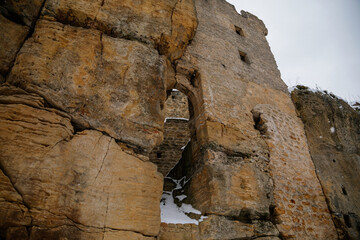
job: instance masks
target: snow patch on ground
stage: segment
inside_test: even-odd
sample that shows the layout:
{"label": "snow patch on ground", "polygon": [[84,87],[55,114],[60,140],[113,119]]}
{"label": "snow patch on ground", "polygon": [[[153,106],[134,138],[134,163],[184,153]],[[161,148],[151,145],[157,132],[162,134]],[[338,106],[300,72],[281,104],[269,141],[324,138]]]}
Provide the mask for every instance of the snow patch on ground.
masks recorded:
{"label": "snow patch on ground", "polygon": [[178,201],[181,201],[185,199],[186,198],[188,197],[185,195],[180,195],[175,197],[178,199],[180,200]]}
{"label": "snow patch on ground", "polygon": [[[165,178],[170,179],[175,183],[176,183],[176,187],[171,191],[164,191],[162,197],[160,204],[161,214],[161,222],[172,224],[195,224],[197,225],[207,217],[202,215],[199,220],[193,219],[187,216],[186,213],[192,213],[196,214],[201,215],[201,212],[193,207],[191,204],[182,203],[180,207],[175,204],[173,196],[173,191],[176,190],[182,189],[182,186],[187,182],[184,177],[181,179],[177,180],[167,177]],[[180,195],[175,197],[180,200],[180,202],[188,196],[184,195]]]}
{"label": "snow patch on ground", "polygon": [[164,123],[168,120],[184,120],[189,121],[189,119],[185,118],[170,117],[166,117],[168,118],[165,118]]}

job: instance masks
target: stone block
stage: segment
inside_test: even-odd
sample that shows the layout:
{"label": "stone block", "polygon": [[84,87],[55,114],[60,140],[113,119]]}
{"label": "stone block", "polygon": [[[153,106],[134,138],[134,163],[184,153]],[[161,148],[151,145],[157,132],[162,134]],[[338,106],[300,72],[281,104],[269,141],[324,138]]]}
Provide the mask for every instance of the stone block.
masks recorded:
{"label": "stone block", "polygon": [[234,220],[230,220],[223,216],[217,216],[211,215],[199,224],[200,234],[202,240],[220,239],[224,240],[239,239],[258,239],[258,237],[262,237],[271,236],[276,238],[279,234],[278,230],[275,227],[271,222],[266,222],[256,221],[252,223],[245,223],[240,221]]}
{"label": "stone block", "polygon": [[163,116],[162,109],[165,99],[165,86],[162,77],[162,61],[156,50],[138,42],[113,38],[102,34],[96,30],[77,28],[43,20],[39,20],[33,36],[27,40],[19,54],[8,80],[10,84],[15,84],[30,92],[35,92],[42,96],[53,106],[70,114],[79,129],[90,128],[105,132],[115,138],[134,145],[146,150],[150,149],[162,140]]}
{"label": "stone block", "polygon": [[171,224],[161,223],[161,229],[158,238],[160,240],[196,240],[201,239],[199,234],[199,230],[197,225],[193,224]]}
{"label": "stone block", "polygon": [[182,56],[183,52],[189,41],[194,36],[197,23],[195,8],[193,0],[185,0],[181,1],[173,0],[166,0],[156,1],[152,0],[146,1],[135,1],[127,0],[123,1],[109,0],[106,1],[96,0],[87,1],[83,0],[78,1],[58,0],[50,0],[45,3],[43,14],[45,18],[77,26],[95,28],[100,30],[110,36],[129,39],[151,44],[159,50],[161,54],[165,54],[172,60],[176,59]]}
{"label": "stone block", "polygon": [[188,188],[191,203],[204,214],[213,214],[243,218],[248,220],[253,219],[257,219],[269,217],[269,208],[271,200],[271,183],[269,175],[261,170],[255,163],[241,158],[230,158],[224,153],[208,150],[205,156],[205,162],[204,167],[191,178],[190,186]]}
{"label": "stone block", "polygon": [[8,72],[14,61],[17,53],[22,45],[28,33],[29,28],[15,23],[9,20],[0,14],[0,46],[1,44],[0,53],[0,74],[4,75]]}

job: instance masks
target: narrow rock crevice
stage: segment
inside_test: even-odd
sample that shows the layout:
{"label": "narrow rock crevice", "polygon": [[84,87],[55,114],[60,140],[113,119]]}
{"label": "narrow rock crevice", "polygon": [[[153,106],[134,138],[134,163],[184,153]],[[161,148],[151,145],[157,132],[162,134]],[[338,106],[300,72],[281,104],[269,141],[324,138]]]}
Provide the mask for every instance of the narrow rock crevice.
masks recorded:
{"label": "narrow rock crevice", "polygon": [[[318,170],[317,169],[314,161],[312,156],[310,152],[309,153],[310,157],[313,163],[314,163],[314,167],[315,175],[317,179],[321,189],[323,196],[324,196],[327,208],[331,216],[331,219],[337,231],[336,232],[338,236],[338,239],[342,239],[341,237],[341,233],[338,231],[343,229],[342,223],[336,220],[331,209],[330,204],[330,200],[326,194],[325,195],[325,190],[320,178],[318,174]],[[346,235],[345,239],[347,239],[348,235],[346,231],[342,233]]]}
{"label": "narrow rock crevice", "polygon": [[104,33],[100,32],[100,62],[103,67],[103,52],[104,48],[103,43],[103,34]]}
{"label": "narrow rock crevice", "polygon": [[[33,21],[30,26],[28,32],[27,36],[25,38],[22,42],[20,46],[15,55],[15,57],[11,63],[9,68],[7,72],[5,73],[4,77],[5,81],[6,81],[15,63],[19,53],[22,48],[27,40],[33,35],[35,28],[35,26],[41,15],[41,13],[45,5],[46,0],[43,1],[37,16]],[[20,19],[19,17],[16,18]],[[26,23],[22,24],[25,25],[25,24]]]}
{"label": "narrow rock crevice", "polygon": [[106,209],[105,216],[103,226],[103,237],[102,239],[104,240],[106,227],[106,223],[108,214],[109,206],[109,194],[108,192],[107,197]]}
{"label": "narrow rock crevice", "polygon": [[110,146],[112,139],[109,139],[109,140],[106,152],[102,160],[102,162],[97,174],[95,178],[95,182],[102,169],[104,164],[104,162],[108,154]]}

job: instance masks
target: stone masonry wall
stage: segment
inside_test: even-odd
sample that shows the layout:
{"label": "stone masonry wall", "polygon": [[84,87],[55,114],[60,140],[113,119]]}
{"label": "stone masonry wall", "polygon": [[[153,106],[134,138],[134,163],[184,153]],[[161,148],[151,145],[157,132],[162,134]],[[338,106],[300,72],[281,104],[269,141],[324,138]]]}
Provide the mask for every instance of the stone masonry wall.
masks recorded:
{"label": "stone masonry wall", "polygon": [[164,141],[150,153],[150,161],[154,163],[158,166],[158,171],[164,175],[162,176],[166,176],[169,172],[177,163],[180,159],[183,151],[186,145],[190,139],[190,133],[187,120],[177,119],[167,119],[164,125]]}
{"label": "stone masonry wall", "polygon": [[150,155],[150,161],[154,163],[158,166],[158,171],[162,173],[165,177],[169,172],[177,163],[180,159],[183,151],[186,145],[190,141],[189,118],[189,111],[188,100],[185,94],[184,94],[179,91],[172,90],[165,103],[165,111],[164,134],[164,139],[162,143],[158,146],[154,148]]}
{"label": "stone masonry wall", "polygon": [[190,118],[189,113],[189,105],[187,96],[181,92],[177,90],[172,90],[166,101],[165,106],[165,118],[183,118],[188,119]]}

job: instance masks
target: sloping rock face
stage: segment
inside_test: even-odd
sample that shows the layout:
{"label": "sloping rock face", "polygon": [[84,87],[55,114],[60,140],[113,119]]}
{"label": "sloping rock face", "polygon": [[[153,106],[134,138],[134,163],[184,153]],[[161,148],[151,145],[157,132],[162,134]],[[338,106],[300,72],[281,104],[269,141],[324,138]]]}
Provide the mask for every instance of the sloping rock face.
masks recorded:
{"label": "sloping rock face", "polygon": [[312,159],[315,165],[317,175],[320,181],[335,224],[339,233],[340,239],[360,239],[360,189],[359,185],[360,179],[360,115],[345,102],[333,96],[319,92],[314,93],[306,89],[296,89],[291,94],[292,98],[301,118],[304,123],[310,151]]}

